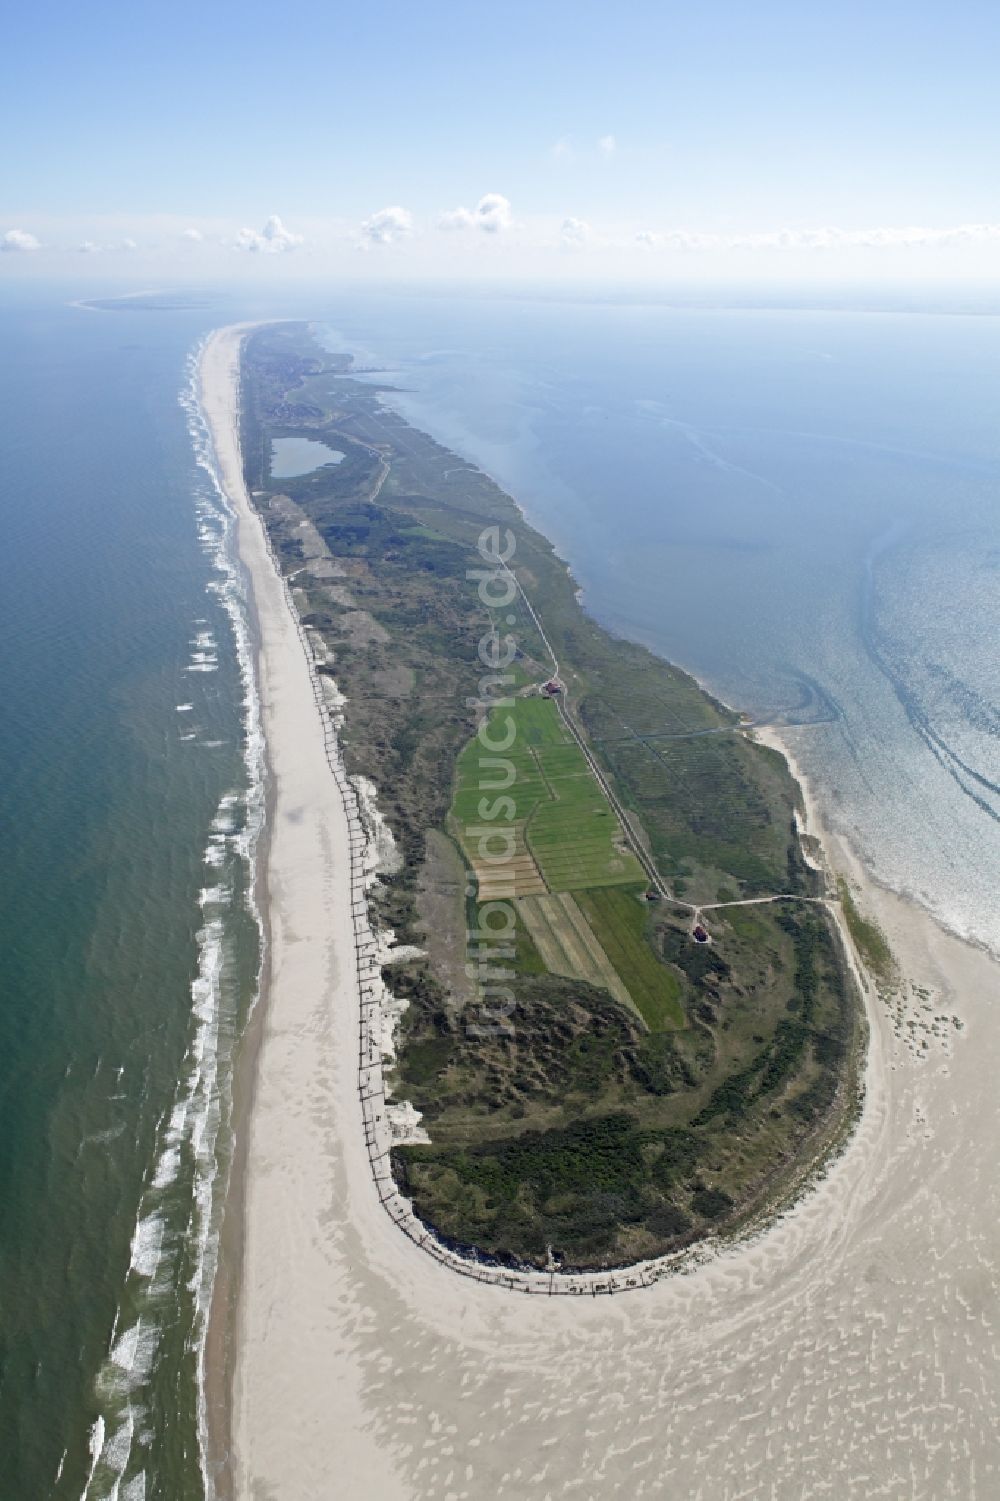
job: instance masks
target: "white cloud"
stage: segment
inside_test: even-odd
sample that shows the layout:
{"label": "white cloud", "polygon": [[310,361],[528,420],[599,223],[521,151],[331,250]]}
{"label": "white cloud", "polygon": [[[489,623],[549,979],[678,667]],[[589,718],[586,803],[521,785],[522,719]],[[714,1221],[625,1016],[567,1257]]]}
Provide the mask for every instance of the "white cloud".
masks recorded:
{"label": "white cloud", "polygon": [[586,222],[572,216],[565,219],[561,227],[561,237],[563,244],[570,246],[578,246],[586,242],[590,234],[589,227]]}
{"label": "white cloud", "polygon": [[442,213],[438,220],[438,227],[447,231],[458,231],[472,228],[474,221],[474,217],[471,211],[463,207],[459,207],[454,210]]}
{"label": "white cloud", "polygon": [[412,216],[409,211],[399,205],[391,205],[376,212],[363,222],[361,228],[365,239],[372,243],[389,245],[412,234],[413,230]]}
{"label": "white cloud", "polygon": [[617,147],[616,137],[612,134],[608,134],[598,139],[597,148],[600,155],[605,158],[610,158],[615,154]]}
{"label": "white cloud", "polygon": [[34,251],[40,248],[40,242],[33,234],[17,228],[12,228],[5,233],[0,241],[0,251],[13,253]]}
{"label": "white cloud", "polygon": [[131,238],[125,238],[121,243],[121,248],[126,251],[131,252],[137,250],[138,246],[136,241]]}
{"label": "white cloud", "polygon": [[438,222],[440,228],[447,230],[465,230],[475,228],[491,234],[497,234],[511,226],[511,205],[507,198],[497,193],[490,193],[481,197],[473,210],[460,207],[441,216]]}
{"label": "white cloud", "polygon": [[549,155],[553,161],[573,161],[575,154],[570,137],[564,135],[549,148]]}
{"label": "white cloud", "polygon": [[200,243],[203,239],[203,235],[197,228],[189,227],[182,232],[181,238],[192,243]]}
{"label": "white cloud", "polygon": [[101,248],[99,245],[89,240],[85,240],[78,245],[78,252],[82,254],[95,254],[100,252]]}
{"label": "white cloud", "polygon": [[283,250],[291,248],[303,242],[303,236],[292,233],[286,229],[277,215],[271,215],[266,222],[262,232],[263,238],[271,245],[278,249]]}
{"label": "white cloud", "polygon": [[1000,239],[1000,224],[969,224],[943,229],[933,229],[922,227],[881,228],[853,231],[830,229],[784,233],[783,242],[814,246],[818,248],[849,246],[890,247],[931,247],[993,242]]}
{"label": "white cloud", "polygon": [[856,248],[894,249],[921,248],[943,248],[1000,241],[1000,224],[970,224],[940,229],[915,226],[883,227],[855,230],[830,227],[811,229],[783,229],[765,232],[730,234],[709,233],[686,230],[672,230],[657,234],[646,229],[635,234],[635,242],[647,246],[687,251],[742,250],[838,250]]}
{"label": "white cloud", "polygon": [[303,242],[303,236],[295,234],[286,229],[278,215],[271,215],[260,232],[245,227],[239,231],[236,240],[236,247],[254,253],[274,254],[292,250]]}
{"label": "white cloud", "polygon": [[479,201],[474,212],[476,227],[488,233],[497,233],[508,228],[511,222],[511,206],[509,200],[501,194],[491,193],[483,196]]}

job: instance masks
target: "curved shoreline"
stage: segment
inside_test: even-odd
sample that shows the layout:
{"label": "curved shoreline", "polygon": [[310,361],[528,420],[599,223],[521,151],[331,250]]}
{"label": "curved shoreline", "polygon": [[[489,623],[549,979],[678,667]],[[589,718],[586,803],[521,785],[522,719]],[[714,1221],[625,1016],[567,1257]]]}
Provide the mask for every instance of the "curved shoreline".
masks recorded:
{"label": "curved shoreline", "polygon": [[[274,829],[264,882],[274,926],[271,994],[261,1024],[260,1069],[247,1136],[245,1279],[240,1298],[234,1390],[235,1489],[241,1497],[266,1476],[282,1495],[319,1495],[332,1451],[320,1435],[318,1452],[292,1455],[289,1433],[308,1431],[315,1416],[317,1366],[342,1386],[346,1326],[357,1327],[371,1301],[357,1296],[373,1280],[386,1304],[403,1296],[415,1317],[451,1319],[451,1329],[496,1317],[495,1300],[476,1308],[475,1283],[546,1294],[553,1291],[553,1274],[501,1270],[472,1263],[439,1245],[394,1190],[371,1195],[371,1176],[389,1149],[383,1098],[380,1089],[377,939],[369,932],[363,892],[372,872],[354,790],[344,777],[307,636],[268,550],[262,524],[244,490],[235,425],[235,384],[244,325],[213,334],[202,356],[202,393],[227,493],[238,516],[240,558],[251,574],[261,630],[259,665],[266,732],[274,783]],[[659,1261],[612,1273],[558,1274],[559,1292],[579,1295],[659,1284],[667,1307],[676,1302],[678,1262],[715,1278],[746,1274],[758,1257],[775,1251],[774,1229],[767,1237],[745,1236],[736,1247],[700,1245]],[[880,1143],[889,1127],[878,1010],[870,995],[866,1005],[874,1039],[866,1069],[875,1086],[849,1151],[834,1160],[808,1199],[842,1195],[846,1170],[879,1173]],[[357,1393],[339,1392],[337,1402],[358,1482],[387,1496],[424,1494],[399,1487],[399,1468],[362,1436],[368,1427]],[[296,1396],[283,1418],[262,1395],[276,1384]],[[384,1237],[384,1209],[426,1255],[415,1259],[403,1237]],[[333,1353],[316,1347],[319,1325],[334,1343]],[[300,1478],[292,1490],[280,1483],[290,1464]],[[438,1264],[464,1275],[444,1286]],[[349,942],[360,970],[340,962]],[[564,1299],[535,1299],[531,1306],[550,1309]],[[356,1063],[344,1054],[348,1039],[359,1047]],[[321,715],[322,738],[308,725],[312,714]]]}

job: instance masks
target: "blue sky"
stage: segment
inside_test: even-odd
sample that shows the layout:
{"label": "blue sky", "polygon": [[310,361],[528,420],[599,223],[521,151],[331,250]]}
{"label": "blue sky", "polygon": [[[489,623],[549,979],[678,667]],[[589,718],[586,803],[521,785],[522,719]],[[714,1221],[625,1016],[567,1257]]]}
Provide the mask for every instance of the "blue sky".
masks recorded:
{"label": "blue sky", "polygon": [[5,145],[0,191],[0,270],[65,266],[86,244],[88,260],[194,275],[280,262],[282,275],[333,270],[404,277],[446,270],[471,274],[785,274],[990,275],[1000,243],[1000,112],[996,105],[1000,5],[971,0],[954,4],[704,0],[700,3],[452,3],[272,4],[154,0],[141,6],[112,3],[21,6],[6,20],[0,70],[0,128]]}

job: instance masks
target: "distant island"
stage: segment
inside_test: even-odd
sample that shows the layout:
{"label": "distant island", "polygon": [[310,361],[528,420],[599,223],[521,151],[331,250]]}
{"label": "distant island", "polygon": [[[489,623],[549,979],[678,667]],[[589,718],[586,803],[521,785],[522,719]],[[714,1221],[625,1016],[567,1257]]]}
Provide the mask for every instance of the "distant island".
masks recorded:
{"label": "distant island", "polygon": [[84,299],[74,305],[93,310],[115,312],[144,312],[157,311],[170,312],[204,310],[216,306],[220,299],[217,293],[207,292],[141,291],[107,298]]}
{"label": "distant island", "polygon": [[[497,484],[384,405],[374,379],[357,380],[350,359],[321,350],[305,325],[284,323],[250,331],[242,348],[240,421],[244,477],[317,658],[316,671],[336,685],[335,716],[346,772],[370,793],[387,832],[378,880],[370,890],[372,926],[394,940],[381,974],[395,1002],[384,1049],[394,1133],[390,1170],[421,1221],[449,1246],[502,1264],[569,1270],[618,1267],[680,1250],[709,1234],[734,1233],[782,1201],[840,1141],[856,1112],[864,1020],[834,912],[839,899],[805,855],[798,829],[799,790],[783,758],[683,671],[605,630],[583,610],[567,566]],[[282,439],[303,455],[303,473],[274,476],[271,458]]]}

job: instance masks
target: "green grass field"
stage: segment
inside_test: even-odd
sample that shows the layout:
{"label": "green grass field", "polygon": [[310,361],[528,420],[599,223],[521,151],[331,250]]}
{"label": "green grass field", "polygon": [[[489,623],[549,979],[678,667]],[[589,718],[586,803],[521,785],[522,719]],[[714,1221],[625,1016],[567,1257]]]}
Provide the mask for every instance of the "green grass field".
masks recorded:
{"label": "green grass field", "polygon": [[657,959],[647,939],[648,914],[641,899],[644,887],[623,887],[619,886],[577,893],[576,900],[651,1032],[682,1028],[685,1024],[685,1015],[681,1000],[681,982],[673,972]]}
{"label": "green grass field", "polygon": [[492,711],[489,737],[499,744],[509,735],[508,716],[514,721],[516,732],[511,747],[494,758],[512,765],[516,776],[510,788],[489,787],[504,780],[504,768],[488,765],[492,758],[477,739],[470,741],[459,757],[455,793],[451,811],[467,853],[473,844],[464,831],[483,825],[483,808],[502,795],[513,800],[495,818],[497,828],[523,823],[525,840],[550,892],[575,891],[642,880],[642,870],[624,842],[619,822],[580,749],[563,724],[554,702],[540,697],[518,698],[511,708]]}
{"label": "green grass field", "polygon": [[[655,954],[647,937],[647,912],[640,898],[645,886],[643,871],[625,843],[618,819],[579,746],[565,726],[554,702],[535,696],[518,699],[511,708],[493,710],[489,736],[498,743],[509,735],[508,714],[517,730],[510,748],[496,757],[514,767],[515,777],[510,788],[487,787],[504,779],[503,767],[488,765],[490,757],[478,740],[469,741],[458,761],[456,788],[451,814],[467,853],[471,856],[476,843],[467,830],[483,825],[482,801],[508,796],[510,818],[497,817],[495,827],[514,827],[520,841],[531,852],[550,894],[574,894],[583,919],[645,1022],[655,1032],[685,1025],[678,978]],[[558,939],[572,955],[581,940],[554,908]],[[584,966],[563,962],[558,971],[601,983],[600,977]]]}

